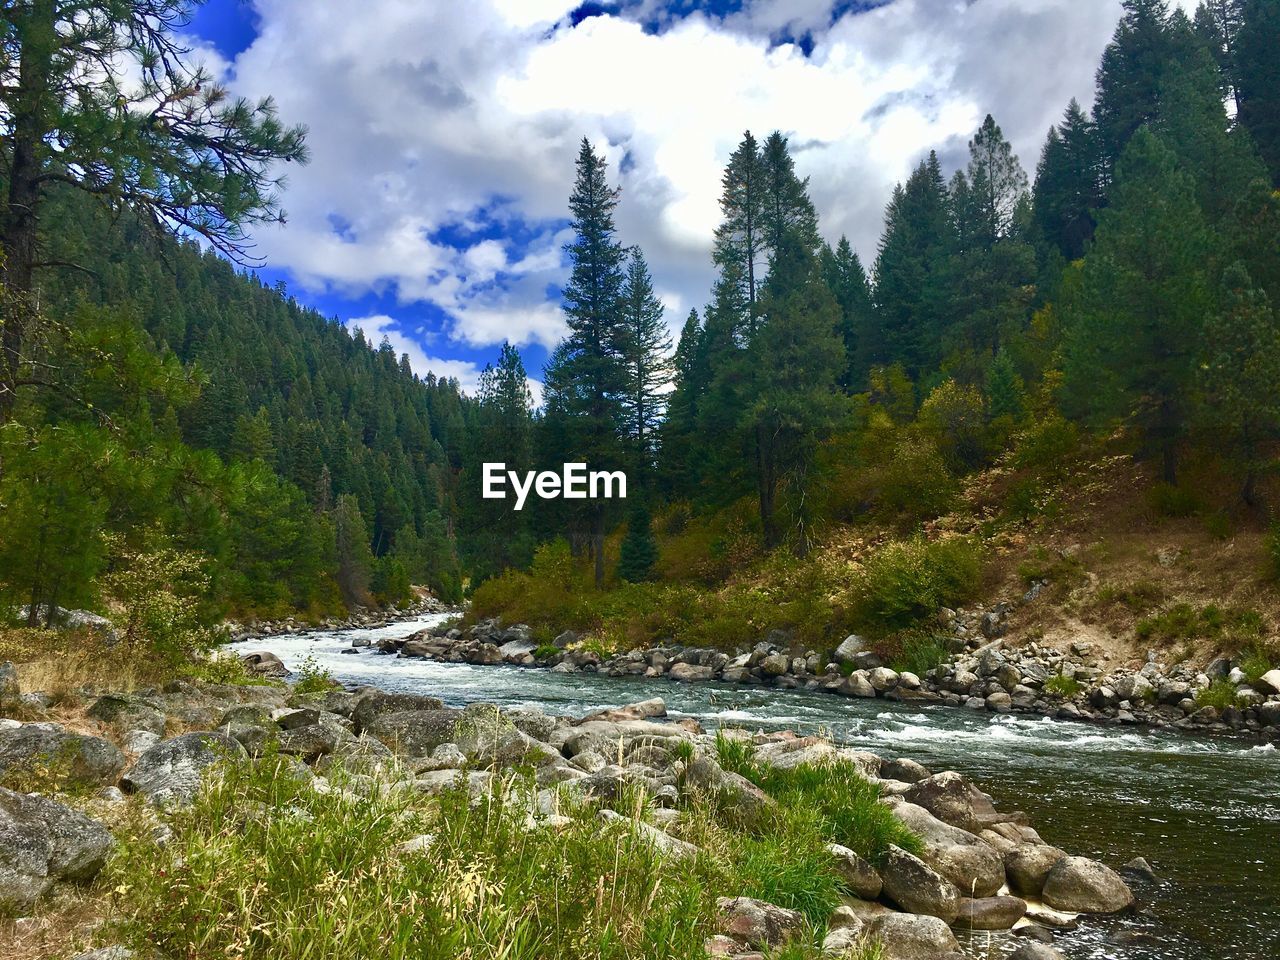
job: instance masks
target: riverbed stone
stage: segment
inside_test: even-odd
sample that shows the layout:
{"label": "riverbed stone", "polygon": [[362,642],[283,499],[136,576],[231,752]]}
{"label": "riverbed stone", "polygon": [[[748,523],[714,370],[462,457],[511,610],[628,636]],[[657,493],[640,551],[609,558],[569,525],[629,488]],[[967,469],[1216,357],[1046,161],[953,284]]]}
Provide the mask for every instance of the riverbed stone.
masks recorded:
{"label": "riverbed stone", "polygon": [[245,748],[231,736],[220,732],[194,732],[163,741],[143,753],[125,773],[121,780],[121,787],[127,792],[142,793],[150,802],[162,805],[186,805],[193,800],[208,772],[220,763],[238,760],[246,756]]}
{"label": "riverbed stone", "polygon": [[980,898],[960,897],[955,925],[960,928],[980,930],[1009,930],[1027,913],[1027,903],[1019,898],[1008,896],[996,896]]}
{"label": "riverbed stone", "polygon": [[717,902],[720,919],[719,928],[721,933],[748,947],[765,948],[779,945],[802,931],[804,926],[803,914],[756,899],[745,897],[721,897]]}
{"label": "riverbed stone", "polygon": [[873,866],[852,850],[839,844],[829,843],[827,849],[831,856],[835,870],[847,889],[859,898],[872,900],[879,896],[883,886],[883,880]]}
{"label": "riverbed stone", "polygon": [[1272,669],[1263,674],[1254,685],[1255,689],[1267,694],[1280,694],[1280,669]]}
{"label": "riverbed stone", "polygon": [[887,801],[897,817],[920,837],[925,845],[919,857],[940,875],[949,880],[961,891],[971,896],[984,897],[994,895],[1005,883],[1005,869],[1002,856],[994,847],[967,831],[944,822],[922,807],[899,798],[893,798]]}
{"label": "riverbed stone", "polygon": [[905,795],[904,799],[924,808],[944,822],[973,833],[999,819],[991,800],[966,778],[953,771],[945,771],[915,782]]}
{"label": "riverbed stone", "polygon": [[1058,950],[1047,944],[1036,942],[1022,943],[1006,960],[1065,960],[1064,955]]}
{"label": "riverbed stone", "polygon": [[758,824],[776,808],[776,802],[762,790],[743,776],[723,769],[709,756],[703,754],[692,757],[685,770],[685,789],[711,797],[726,811],[746,824]]}
{"label": "riverbed stone", "polygon": [[165,714],[160,707],[141,698],[115,694],[106,694],[98,698],[87,711],[87,715],[91,718],[110,725],[119,733],[137,729],[143,729],[162,737],[165,731]]}
{"label": "riverbed stone", "polygon": [[1046,879],[1051,869],[1068,855],[1062,849],[1046,844],[1021,844],[1004,856],[1006,874],[1010,888],[1014,893],[1021,896],[1039,898],[1043,891]]}
{"label": "riverbed stone", "polygon": [[18,911],[28,910],[56,879],[83,883],[93,879],[106,861],[112,842],[110,834],[102,824],[52,799],[33,794],[27,795],[0,787],[0,908]]}
{"label": "riverbed stone", "polygon": [[935,916],[892,912],[877,917],[868,924],[868,933],[882,943],[884,960],[935,960],[959,951],[959,944],[947,923]]}
{"label": "riverbed stone", "polygon": [[673,681],[688,683],[706,681],[713,679],[714,671],[712,667],[681,662],[673,665],[668,674]]}
{"label": "riverbed stone", "polygon": [[351,718],[356,733],[360,733],[372,724],[377,717],[387,714],[415,711],[432,711],[442,709],[444,705],[438,698],[423,695],[407,693],[391,693],[370,688],[359,693],[353,702],[351,709]]}
{"label": "riverbed stone", "polygon": [[913,784],[930,777],[930,771],[921,764],[908,758],[898,758],[883,761],[881,767],[879,775],[884,778]]}
{"label": "riverbed stone", "polygon": [[18,728],[0,731],[0,778],[12,784],[29,782],[32,789],[37,787],[61,790],[97,787],[115,783],[126,762],[123,753],[112,743],[102,738],[67,732],[55,724],[24,724]]}
{"label": "riverbed stone", "polygon": [[[461,715],[460,711],[448,708],[433,709],[414,709],[378,714],[362,729],[398,754],[413,757],[428,757],[432,750],[444,743],[453,742],[457,725]],[[361,724],[357,723],[357,728],[361,730]]]}
{"label": "riverbed stone", "polygon": [[1047,874],[1042,896],[1045,903],[1058,910],[1080,913],[1114,913],[1130,907],[1134,901],[1132,893],[1121,877],[1103,864],[1085,857],[1067,856],[1058,861]]}
{"label": "riverbed stone", "polygon": [[880,872],[883,880],[883,894],[906,911],[936,917],[949,924],[955,920],[958,908],[959,892],[954,884],[937,873],[922,860],[895,845],[890,845]]}

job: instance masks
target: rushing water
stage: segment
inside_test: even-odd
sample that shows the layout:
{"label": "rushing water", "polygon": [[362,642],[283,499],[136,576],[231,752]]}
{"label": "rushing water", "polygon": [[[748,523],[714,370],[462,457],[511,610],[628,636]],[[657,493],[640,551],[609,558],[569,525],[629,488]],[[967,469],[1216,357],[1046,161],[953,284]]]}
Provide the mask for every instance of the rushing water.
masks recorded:
{"label": "rushing water", "polygon": [[[694,716],[710,728],[721,725],[827,733],[838,740],[888,756],[910,756],[934,770],[953,769],[970,776],[992,795],[1000,809],[1025,811],[1046,841],[1116,866],[1139,854],[1151,861],[1160,878],[1155,884],[1132,883],[1141,905],[1130,917],[1091,921],[1058,939],[1057,947],[1074,960],[1277,960],[1280,956],[1280,751],[1241,740],[1204,740],[1160,732],[974,713],[964,710],[842,698],[828,694],[552,672],[501,666],[487,667],[397,659],[364,649],[357,655],[341,653],[356,636],[379,638],[405,636],[443,619],[437,616],[369,630],[309,633],[246,641],[241,649],[270,649],[293,669],[309,654],[341,682],[431,694],[454,706],[480,701],[503,705],[539,705],[549,713],[573,715],[660,695],[673,716]],[[1001,956],[1010,949],[1007,936],[983,936],[967,945],[973,956]]]}

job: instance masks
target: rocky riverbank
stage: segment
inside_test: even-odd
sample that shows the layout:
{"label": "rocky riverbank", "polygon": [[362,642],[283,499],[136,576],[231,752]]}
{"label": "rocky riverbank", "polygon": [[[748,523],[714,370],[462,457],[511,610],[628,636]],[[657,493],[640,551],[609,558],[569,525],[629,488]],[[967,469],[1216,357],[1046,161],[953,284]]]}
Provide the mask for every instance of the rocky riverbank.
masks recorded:
{"label": "rocky riverbank", "polygon": [[[1143,725],[1200,733],[1249,733],[1268,740],[1280,740],[1280,670],[1272,670],[1251,683],[1236,663],[1222,656],[1198,669],[1188,663],[1168,664],[1153,650],[1141,668],[1118,663],[1096,644],[1080,641],[1061,647],[1033,642],[1021,647],[1006,646],[1005,631],[1013,606],[1001,603],[990,610],[940,612],[939,623],[951,656],[947,662],[919,674],[891,669],[861,636],[850,635],[833,651],[797,650],[782,633],[730,654],[718,649],[686,647],[672,643],[604,657],[569,631],[557,636],[552,644],[538,645],[526,625],[504,626],[500,620],[486,620],[464,628],[448,622],[405,638],[387,639],[370,649],[378,653],[448,662],[545,668],[563,673],[596,672],[615,677],[667,678],[679,682],[717,682],[819,691],[842,696],[933,703],[992,713],[1029,713],[1067,720]],[[1222,705],[1203,702],[1213,684],[1228,685],[1234,702]],[[1034,588],[1024,602],[1036,599]]]}
{"label": "rocky riverbank", "polygon": [[[1008,938],[1017,960],[1050,960],[1061,955],[1049,944],[1065,936],[1087,915],[1129,910],[1135,900],[1124,880],[1109,868],[1046,843],[1021,813],[997,810],[987,795],[955,771],[931,772],[910,759],[847,749],[825,739],[788,734],[707,733],[694,720],[668,721],[662,700],[651,700],[574,718],[480,704],[452,710],[434,697],[359,688],[303,696],[281,686],[229,686],[176,682],[160,690],[102,695],[89,704],[80,731],[53,722],[0,721],[0,779],[14,789],[0,789],[0,901],[9,911],[27,911],[56,884],[91,882],[112,853],[111,827],[123,805],[143,803],[163,834],[182,828],[169,822],[225,764],[263,755],[281,757],[320,794],[346,790],[354,796],[407,790],[427,795],[463,789],[479,799],[505,787],[514,775],[529,777],[528,830],[564,829],[563,804],[591,804],[599,831],[628,831],[653,847],[673,871],[703,854],[688,833],[688,817],[712,816],[759,825],[780,814],[779,800],[731,767],[730,756],[749,756],[755,769],[776,771],[849,767],[878,790],[880,803],[911,831],[912,843],[861,853],[831,840],[825,852],[844,892],[826,920],[818,949],[839,957],[878,941],[887,960],[962,957],[958,933],[977,930]],[[798,912],[728,888],[719,891],[717,920],[704,945],[709,956],[752,958],[812,928]],[[634,808],[618,802],[638,789],[650,802]],[[3,701],[13,705],[20,693],[10,681]]]}
{"label": "rocky riverbank", "polygon": [[459,609],[424,592],[411,602],[400,607],[393,606],[377,610],[360,607],[353,608],[345,617],[328,617],[317,623],[305,622],[294,617],[262,621],[228,621],[222,625],[233,642],[251,638],[296,633],[305,630],[325,630],[332,631],[377,628],[428,615],[457,613]]}

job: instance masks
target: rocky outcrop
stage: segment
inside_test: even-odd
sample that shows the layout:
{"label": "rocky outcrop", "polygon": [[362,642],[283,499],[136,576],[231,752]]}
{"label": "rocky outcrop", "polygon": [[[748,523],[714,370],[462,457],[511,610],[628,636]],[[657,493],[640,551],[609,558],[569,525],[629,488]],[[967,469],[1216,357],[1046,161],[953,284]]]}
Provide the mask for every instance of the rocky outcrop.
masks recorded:
{"label": "rocky outcrop", "polygon": [[25,911],[58,880],[84,882],[93,879],[105,863],[112,841],[109,832],[98,822],[54,800],[36,795],[26,795],[0,788],[0,910]]}
{"label": "rocky outcrop", "polygon": [[192,801],[210,770],[222,763],[244,758],[247,753],[238,741],[223,733],[198,732],[183,735],[157,744],[142,754],[122,777],[120,783],[124,791],[141,793],[157,805],[185,805]]}
{"label": "rocky outcrop", "polygon": [[58,790],[84,789],[114,784],[125,764],[125,756],[114,744],[102,738],[68,732],[56,723],[27,723],[15,729],[0,730],[0,778],[9,783],[27,783],[33,789],[39,787]]}

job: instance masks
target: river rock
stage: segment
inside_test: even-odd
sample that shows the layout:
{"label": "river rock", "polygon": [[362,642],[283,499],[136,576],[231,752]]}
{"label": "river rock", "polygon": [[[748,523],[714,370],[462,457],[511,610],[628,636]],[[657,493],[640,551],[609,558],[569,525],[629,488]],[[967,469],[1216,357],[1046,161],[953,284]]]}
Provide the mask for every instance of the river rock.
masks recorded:
{"label": "river rock", "polygon": [[1255,689],[1268,694],[1280,694],[1280,669],[1272,669],[1263,674],[1254,685]]}
{"label": "river rock", "polygon": [[982,930],[1010,930],[1027,912],[1027,902],[1015,897],[1003,896],[980,898],[960,897],[955,925],[960,928]]}
{"label": "river rock", "polygon": [[882,957],[886,960],[935,960],[959,952],[959,945],[948,924],[935,916],[897,913],[887,913],[877,917],[868,924],[868,933],[880,941],[883,948]]}
{"label": "river rock", "polygon": [[[284,728],[277,736],[280,753],[301,758],[309,761],[333,752],[343,743],[355,740],[355,735],[335,715],[327,714],[319,715],[315,722]],[[295,715],[305,711],[294,711]]]}
{"label": "river rock", "polygon": [[1063,954],[1051,946],[1036,942],[1022,943],[1006,960],[1065,960]]}
{"label": "river rock", "polygon": [[850,957],[858,948],[864,939],[864,927],[861,921],[855,916],[851,915],[849,922],[838,925],[828,924],[828,931],[823,940],[822,950],[825,955],[836,957]]}
{"label": "river rock", "polygon": [[776,802],[758,787],[741,775],[723,769],[707,755],[701,753],[690,760],[685,770],[685,785],[687,789],[714,798],[721,807],[748,824],[759,824],[776,809]]}
{"label": "river rock", "polygon": [[456,726],[461,715],[460,711],[448,708],[432,709],[414,709],[378,714],[362,729],[396,753],[412,757],[428,757],[434,749],[442,744],[454,741]]}
{"label": "river rock", "polygon": [[258,675],[273,678],[283,678],[289,676],[289,671],[281,660],[275,654],[268,651],[253,651],[241,654],[240,658],[249,671]]}
{"label": "river rock", "polygon": [[697,847],[670,835],[658,828],[641,820],[624,817],[612,810],[605,808],[598,811],[598,817],[607,824],[622,824],[632,830],[636,836],[650,844],[660,853],[674,860],[692,860],[699,852]]}
{"label": "river rock", "polygon": [[836,648],[834,652],[835,660],[839,663],[852,662],[854,658],[866,649],[866,642],[863,637],[852,633],[844,639]]}
{"label": "river rock", "polygon": [[110,724],[117,732],[122,733],[132,730],[145,730],[163,738],[165,730],[165,714],[158,706],[143,699],[121,695],[108,694],[98,698],[87,711],[88,716],[101,722]]}
{"label": "river rock", "polygon": [[56,879],[83,882],[93,879],[105,862],[112,843],[110,834],[102,824],[54,800],[36,795],[26,795],[0,787],[0,908],[15,911],[28,910]]}
{"label": "river rock", "polygon": [[857,670],[844,680],[839,689],[843,695],[866,699],[875,698],[876,690],[870,680],[868,670]]}
{"label": "river rock", "polygon": [[125,791],[141,793],[154,803],[184,805],[193,800],[210,768],[223,762],[241,759],[247,755],[244,747],[235,739],[221,732],[196,732],[165,740],[143,753],[122,777],[121,786]]}
{"label": "river rock", "polygon": [[936,917],[948,924],[955,920],[958,908],[959,892],[951,882],[940,875],[920,859],[895,845],[890,844],[881,873],[883,881],[883,894],[906,911]]}
{"label": "river rock", "polygon": [[953,771],[945,771],[915,782],[903,796],[905,800],[922,807],[944,822],[974,834],[999,818],[990,798],[979,790],[968,779]]}
{"label": "river rock", "polygon": [[1004,856],[1005,867],[1009,885],[1014,893],[1026,897],[1040,898],[1049,872],[1058,862],[1067,856],[1066,852],[1046,844],[1021,844]]}
{"label": "river rock", "polygon": [[762,948],[776,946],[800,933],[804,926],[804,917],[799,912],[787,909],[762,901],[746,897],[727,898],[722,896],[717,902],[720,917],[719,930],[739,943],[749,947]]}
{"label": "river rock", "polygon": [[696,665],[682,662],[674,665],[669,672],[669,677],[678,682],[698,682],[711,680],[714,676],[713,667]]}
{"label": "river rock", "polygon": [[896,816],[919,836],[925,845],[919,857],[936,872],[953,883],[957,889],[971,896],[984,897],[993,895],[1000,890],[1005,881],[1005,869],[1003,859],[999,852],[985,841],[964,830],[944,822],[922,807],[894,797],[889,804]]}
{"label": "river rock", "polygon": [[559,752],[516,728],[513,723],[493,709],[486,712],[466,711],[456,725],[453,740],[470,761],[487,766],[503,767],[524,764],[541,767],[563,760]]}
{"label": "river rock", "polygon": [[852,850],[839,844],[829,843],[826,848],[831,855],[836,872],[844,882],[846,888],[857,897],[867,900],[873,900],[879,896],[883,886],[883,881],[873,866]]}
{"label": "river rock", "polygon": [[1058,910],[1080,913],[1113,913],[1130,907],[1134,899],[1128,887],[1116,873],[1101,863],[1084,857],[1069,856],[1061,859],[1053,866],[1046,877],[1042,898],[1047,905]]}
{"label": "river rock", "polygon": [[598,720],[610,722],[616,722],[632,720],[649,720],[667,717],[667,710],[664,700],[658,697],[646,700],[626,705],[622,707],[598,711],[587,715],[580,720],[579,724]]}
{"label": "river rock", "polygon": [[98,787],[115,783],[126,762],[123,753],[113,744],[102,738],[66,732],[56,725],[42,724],[25,724],[14,729],[0,730],[0,775],[10,781],[32,780],[32,788],[38,786],[61,790]]}
{"label": "river rock", "polygon": [[930,777],[930,771],[919,763],[908,758],[899,758],[883,761],[881,767],[879,775],[883,778],[913,784]]}
{"label": "river rock", "polygon": [[877,693],[883,693],[897,685],[899,680],[898,672],[886,667],[877,667],[869,671],[869,680]]}
{"label": "river rock", "polygon": [[378,690],[370,689],[358,694],[352,705],[350,718],[353,722],[355,732],[360,733],[372,724],[376,718],[386,714],[414,711],[429,711],[440,710],[444,705],[438,698],[408,693],[390,693]]}

